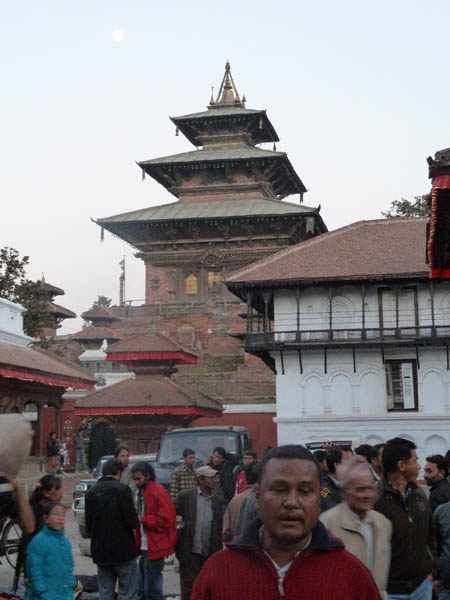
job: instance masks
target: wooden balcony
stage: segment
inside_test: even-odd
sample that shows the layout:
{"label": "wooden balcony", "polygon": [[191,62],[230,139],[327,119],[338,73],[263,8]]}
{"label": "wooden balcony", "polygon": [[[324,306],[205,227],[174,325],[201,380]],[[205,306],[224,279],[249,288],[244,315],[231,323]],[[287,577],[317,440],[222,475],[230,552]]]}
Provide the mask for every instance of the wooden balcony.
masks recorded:
{"label": "wooden balcony", "polygon": [[446,345],[450,343],[450,325],[448,326],[411,326],[405,327],[371,328],[325,329],[280,331],[261,332],[247,333],[244,337],[246,351],[261,350],[315,348],[372,347],[405,346],[433,346]]}

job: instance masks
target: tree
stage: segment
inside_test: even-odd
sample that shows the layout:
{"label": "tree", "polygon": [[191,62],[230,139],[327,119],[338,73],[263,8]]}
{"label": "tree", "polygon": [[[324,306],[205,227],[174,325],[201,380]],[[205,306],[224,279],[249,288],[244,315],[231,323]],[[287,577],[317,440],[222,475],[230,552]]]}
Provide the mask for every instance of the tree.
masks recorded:
{"label": "tree", "polygon": [[15,248],[4,247],[0,249],[0,297],[4,298],[13,302],[20,303],[27,311],[24,316],[24,332],[28,335],[35,338],[39,338],[39,344],[46,347],[49,343],[42,334],[44,328],[52,325],[52,319],[48,311],[45,297],[42,293],[41,282],[35,282],[26,278],[26,268],[29,263],[29,257],[25,256],[21,257],[19,253]]}
{"label": "tree", "polygon": [[413,202],[406,199],[396,200],[392,202],[389,210],[385,212],[381,212],[382,216],[386,218],[405,217],[413,217],[430,216],[430,201],[431,197],[429,193],[421,196],[415,196]]}
{"label": "tree", "polygon": [[98,295],[97,300],[94,301],[92,305],[90,310],[97,308],[109,308],[111,304],[112,301],[113,300],[103,295]]}

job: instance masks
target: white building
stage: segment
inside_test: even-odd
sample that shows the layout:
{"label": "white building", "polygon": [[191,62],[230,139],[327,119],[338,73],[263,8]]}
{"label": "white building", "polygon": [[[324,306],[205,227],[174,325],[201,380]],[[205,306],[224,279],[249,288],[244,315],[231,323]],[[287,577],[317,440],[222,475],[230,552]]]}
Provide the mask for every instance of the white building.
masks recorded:
{"label": "white building", "polygon": [[426,261],[426,218],[362,221],[298,244],[236,272],[226,280],[229,288],[246,301],[248,306],[246,350],[260,356],[276,370],[277,401],[276,416],[279,443],[311,442],[315,440],[352,440],[356,443],[378,444],[396,436],[408,438],[416,443],[421,461],[430,454],[446,452],[450,447],[450,280],[430,281]]}

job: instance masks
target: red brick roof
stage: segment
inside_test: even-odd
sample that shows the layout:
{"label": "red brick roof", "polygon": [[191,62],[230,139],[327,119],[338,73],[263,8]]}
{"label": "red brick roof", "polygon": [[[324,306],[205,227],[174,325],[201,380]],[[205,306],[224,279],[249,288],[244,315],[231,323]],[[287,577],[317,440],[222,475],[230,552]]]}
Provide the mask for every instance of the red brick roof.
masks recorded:
{"label": "red brick roof", "polygon": [[134,353],[138,352],[149,353],[184,353],[196,357],[199,355],[192,349],[188,349],[179,343],[173,340],[161,333],[157,333],[133,336],[122,340],[112,345],[108,345],[107,352],[108,354],[133,352]]}
{"label": "red brick roof", "polygon": [[171,409],[180,407],[211,411],[222,412],[222,406],[215,400],[203,394],[178,383],[162,375],[153,375],[149,376],[141,376],[134,379],[130,378],[101,389],[80,399],[76,403],[77,412],[80,409],[98,408],[103,409],[123,407],[130,408],[146,408],[151,409],[160,414],[171,414]]}
{"label": "red brick roof", "polygon": [[70,361],[61,358],[47,351],[41,349],[17,346],[12,344],[0,342],[0,376],[41,382],[64,387],[71,387],[79,389],[90,389],[95,383],[94,377],[88,372]]}
{"label": "red brick roof", "polygon": [[387,278],[427,276],[428,268],[425,255],[427,218],[399,218],[368,221],[360,221],[336,230],[321,235],[283,250],[269,257],[260,260],[231,274],[224,280],[232,286],[246,283],[316,280]]}
{"label": "red brick roof", "polygon": [[121,339],[115,332],[109,329],[104,327],[91,326],[85,328],[74,334],[73,334],[71,339],[78,341],[87,341],[104,340],[117,341]]}

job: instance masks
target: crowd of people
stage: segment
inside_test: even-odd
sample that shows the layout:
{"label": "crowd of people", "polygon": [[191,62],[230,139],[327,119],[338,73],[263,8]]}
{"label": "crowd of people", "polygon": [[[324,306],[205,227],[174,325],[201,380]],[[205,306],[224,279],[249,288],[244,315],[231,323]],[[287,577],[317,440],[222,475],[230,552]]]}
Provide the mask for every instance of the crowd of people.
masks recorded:
{"label": "crowd of people", "polygon": [[[269,450],[259,462],[253,450],[245,452],[241,462],[218,446],[201,465],[190,447],[183,451],[181,464],[172,473],[169,491],[157,482],[152,464],[141,462],[130,466],[128,448],[121,446],[103,466],[102,476],[85,496],[86,529],[91,539],[92,558],[96,566],[100,600],[113,600],[118,585],[120,600],[161,600],[163,596],[163,571],[165,558],[175,553],[178,560],[182,600],[214,600],[295,598],[413,600],[450,600],[450,507],[449,456],[430,455],[423,466],[424,485],[416,483],[421,469],[413,442],[396,437],[385,444],[358,447],[332,446],[312,453],[300,445],[280,446]],[[28,502],[18,483],[0,480],[0,513],[7,511],[20,522],[24,534],[20,544],[15,581],[24,571],[28,600],[70,600],[78,584],[73,574],[74,565],[69,541],[64,535],[65,510],[62,504],[61,479],[51,472],[42,477]],[[6,505],[2,491],[8,483],[13,488]]]}

